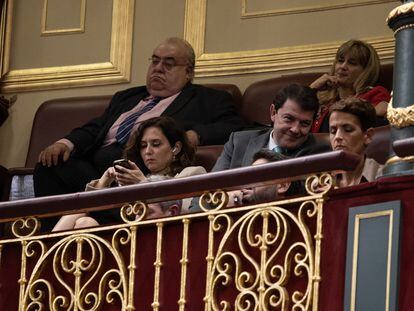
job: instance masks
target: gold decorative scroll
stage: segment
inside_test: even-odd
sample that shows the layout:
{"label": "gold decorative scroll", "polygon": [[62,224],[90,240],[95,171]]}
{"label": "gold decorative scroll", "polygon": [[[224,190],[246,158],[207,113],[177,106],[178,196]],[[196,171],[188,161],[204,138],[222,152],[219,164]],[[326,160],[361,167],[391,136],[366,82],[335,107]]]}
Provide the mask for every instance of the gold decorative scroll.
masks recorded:
{"label": "gold decorative scroll", "polygon": [[388,105],[387,112],[387,118],[391,125],[397,128],[402,128],[414,125],[414,105],[408,106],[409,107],[394,108],[392,102],[393,102],[393,98],[392,97]]}
{"label": "gold decorative scroll", "polygon": [[407,2],[393,9],[389,14],[386,20],[386,21],[388,24],[394,19],[400,16],[407,14],[414,13],[414,3],[412,2]]}
{"label": "gold decorative scroll", "polygon": [[[119,250],[119,244],[127,244],[130,240],[130,233],[122,229],[113,235],[120,240],[114,239],[112,244],[94,235],[88,234],[76,234],[63,238],[49,249],[44,242],[35,240],[25,244],[23,249],[22,264],[25,269],[26,267],[30,259],[37,257],[37,261],[30,276],[26,278],[24,269],[22,269],[21,286],[21,310],[56,310],[60,309],[71,310],[99,310],[106,303],[118,303],[125,309],[124,305],[127,300],[128,278],[125,264]],[[108,267],[108,260],[104,261],[110,256],[114,259],[113,267]]]}
{"label": "gold decorative scroll", "polygon": [[[226,233],[220,243],[213,265],[213,271],[210,277],[211,286],[209,295],[212,310],[228,310],[233,306],[237,310],[310,310],[314,292],[314,280],[319,278],[315,273],[315,244],[309,231],[307,221],[313,218],[315,222],[319,212],[317,204],[313,202],[303,202],[296,216],[283,207],[271,206],[256,209],[247,213],[230,227],[226,228]],[[302,288],[292,288],[289,292],[288,285],[294,278],[304,278],[307,285]],[[219,297],[228,297],[226,293],[229,287],[231,291],[237,293],[231,301]],[[300,239],[292,241],[289,234],[295,231],[300,232]]]}
{"label": "gold decorative scroll", "polygon": [[[146,205],[139,201],[123,205],[121,214],[125,221],[121,224],[38,235],[39,220],[33,217],[16,220],[11,228],[15,238],[0,240],[0,267],[11,246],[18,248],[16,262],[20,266],[18,280],[19,298],[19,310],[101,310],[111,303],[119,310],[137,310],[138,284],[147,284],[154,290],[147,309],[157,310],[174,308],[182,311],[189,308],[195,280],[189,281],[190,271],[194,274],[194,267],[204,265],[198,272],[204,283],[194,287],[201,288],[205,285],[204,310],[317,310],[319,297],[321,243],[323,238],[322,221],[325,196],[334,183],[330,174],[323,174],[309,177],[306,182],[308,195],[268,203],[232,208],[224,208],[228,198],[226,191],[206,192],[199,201],[203,204],[203,212],[156,219],[145,219]],[[197,226],[203,218],[206,222],[199,234],[208,242],[204,247],[206,258],[194,264],[190,247],[194,244],[192,230],[201,230]],[[165,306],[166,281],[168,288],[177,288],[177,306]],[[175,239],[178,245],[172,245],[167,241],[170,227],[182,228],[182,237]],[[145,242],[154,244],[153,254],[145,253],[148,261],[142,260],[140,252]],[[172,266],[179,267],[181,272],[175,279],[165,278],[165,272]],[[143,271],[151,271],[144,282],[137,279]],[[176,261],[172,260],[169,252],[178,250]]]}

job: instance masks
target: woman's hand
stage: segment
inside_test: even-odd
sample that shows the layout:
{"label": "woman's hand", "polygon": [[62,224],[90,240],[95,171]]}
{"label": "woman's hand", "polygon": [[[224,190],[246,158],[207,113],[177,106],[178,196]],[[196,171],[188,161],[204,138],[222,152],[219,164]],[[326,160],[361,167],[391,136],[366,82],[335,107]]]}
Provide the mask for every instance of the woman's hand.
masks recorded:
{"label": "woman's hand", "polygon": [[115,177],[116,175],[116,180],[120,186],[127,185],[136,184],[146,179],[146,177],[135,163],[131,161],[128,161],[130,165],[130,169],[117,165],[116,168]]}
{"label": "woman's hand", "polygon": [[338,85],[338,80],[337,76],[332,75],[328,74],[323,74],[323,75],[310,84],[310,87],[317,90],[317,91],[321,91],[333,88],[336,88]]}
{"label": "woman's hand", "polygon": [[109,187],[116,178],[116,173],[114,167],[109,167],[100,178],[95,186],[97,189],[101,189]]}
{"label": "woman's hand", "polygon": [[229,197],[229,201],[227,205],[227,207],[239,206],[240,205],[253,202],[255,198],[254,197],[254,192],[253,188],[244,188],[240,190],[229,191],[228,193]]}
{"label": "woman's hand", "polygon": [[243,195],[242,191],[238,190],[233,190],[235,191],[231,191],[227,192],[229,199],[227,206],[228,207],[232,207],[242,205]]}

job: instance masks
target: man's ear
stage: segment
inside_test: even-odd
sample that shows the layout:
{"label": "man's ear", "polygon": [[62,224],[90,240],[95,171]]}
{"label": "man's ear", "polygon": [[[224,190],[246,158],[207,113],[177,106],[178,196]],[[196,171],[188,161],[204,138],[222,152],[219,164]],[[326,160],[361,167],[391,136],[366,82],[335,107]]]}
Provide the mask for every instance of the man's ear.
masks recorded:
{"label": "man's ear", "polygon": [[274,124],[275,120],[275,119],[277,112],[274,104],[271,104],[270,107],[270,113],[271,119]]}
{"label": "man's ear", "polygon": [[374,129],[372,128],[370,128],[366,130],[364,134],[364,145],[366,146],[372,142],[373,137],[374,133]]}
{"label": "man's ear", "polygon": [[287,190],[288,191],[291,184],[291,182],[281,182],[277,184],[277,193],[278,195],[282,195],[286,194]]}
{"label": "man's ear", "polygon": [[178,204],[174,204],[169,207],[167,212],[168,216],[173,216],[180,215],[181,211],[180,206]]}

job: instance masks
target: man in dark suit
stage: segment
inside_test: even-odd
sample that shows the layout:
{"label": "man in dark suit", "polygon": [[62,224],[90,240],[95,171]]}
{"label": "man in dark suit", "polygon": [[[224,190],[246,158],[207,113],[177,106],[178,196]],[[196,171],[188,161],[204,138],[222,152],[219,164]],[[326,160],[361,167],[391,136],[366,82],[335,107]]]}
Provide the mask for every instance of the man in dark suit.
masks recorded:
{"label": "man in dark suit", "polygon": [[331,150],[329,145],[317,143],[310,131],[312,123],[318,110],[319,103],[315,91],[308,87],[295,84],[290,84],[279,92],[270,108],[271,119],[274,127],[260,130],[242,131],[231,134],[229,141],[224,145],[224,149],[212,170],[217,171],[233,168],[248,166],[252,163],[253,155],[261,149],[266,148],[283,154],[290,157],[296,157],[329,151]]}
{"label": "man in dark suit", "polygon": [[154,49],[147,73],[146,86],[130,88],[115,94],[104,114],[81,127],[75,129],[64,138],[44,149],[39,156],[39,162],[35,169],[34,176],[34,187],[36,196],[42,196],[83,191],[86,183],[93,179],[99,178],[104,171],[110,166],[114,160],[120,158],[125,144],[131,132],[135,130],[141,122],[152,117],[163,116],[171,116],[181,124],[185,131],[190,142],[196,146],[202,144],[223,144],[228,138],[230,133],[243,127],[243,121],[236,113],[231,96],[226,92],[191,84],[194,75],[195,55],[193,49],[189,43],[179,38],[168,38]]}

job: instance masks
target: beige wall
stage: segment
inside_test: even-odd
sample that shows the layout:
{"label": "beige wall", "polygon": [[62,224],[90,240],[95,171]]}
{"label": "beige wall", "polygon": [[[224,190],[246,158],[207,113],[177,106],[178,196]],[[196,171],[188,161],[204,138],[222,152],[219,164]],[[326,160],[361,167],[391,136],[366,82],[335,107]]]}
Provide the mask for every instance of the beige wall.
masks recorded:
{"label": "beige wall", "polygon": [[[389,11],[398,5],[397,1],[361,6],[353,6],[364,1],[352,0],[331,1],[327,0],[314,1],[216,0],[165,0],[136,0],[133,19],[131,73],[129,82],[105,85],[105,79],[92,80],[80,87],[74,79],[69,85],[48,87],[47,81],[35,90],[28,87],[19,90],[19,82],[14,82],[12,89],[6,87],[7,73],[0,84],[2,95],[10,96],[17,93],[17,101],[10,110],[10,117],[0,129],[0,164],[7,167],[23,166],[25,160],[33,117],[40,104],[46,100],[60,97],[107,94],[136,85],[144,84],[147,64],[153,48],[159,41],[168,36],[186,36],[196,47],[199,68],[196,83],[220,82],[237,84],[242,91],[252,82],[287,73],[325,68],[332,58],[336,46],[341,42],[352,37],[366,39],[374,43],[384,61],[389,62],[393,59],[392,33],[385,24],[385,19]],[[71,34],[40,36],[43,0],[13,0],[13,18],[8,72],[30,69],[100,63],[108,61],[111,56],[111,31],[113,0],[88,0],[85,15],[85,32]],[[62,8],[55,4],[57,0],[49,0],[47,28],[77,28],[82,0],[69,0],[73,5]],[[342,2],[344,7],[331,10],[322,9]],[[253,12],[263,13],[256,16],[248,16]],[[115,0],[117,5],[128,0]],[[300,12],[302,7],[309,12]],[[270,56],[262,58],[266,52]],[[241,64],[247,59],[249,64]],[[246,10],[242,13],[243,4]]]}

